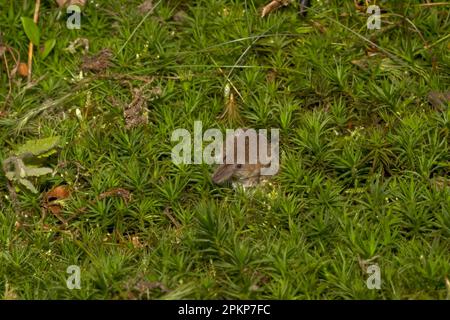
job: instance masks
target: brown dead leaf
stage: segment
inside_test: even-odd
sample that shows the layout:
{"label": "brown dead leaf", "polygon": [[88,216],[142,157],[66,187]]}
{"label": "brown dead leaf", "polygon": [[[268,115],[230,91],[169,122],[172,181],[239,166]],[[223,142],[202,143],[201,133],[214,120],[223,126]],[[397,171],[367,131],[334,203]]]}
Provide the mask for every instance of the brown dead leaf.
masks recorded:
{"label": "brown dead leaf", "polygon": [[18,71],[19,75],[23,77],[27,77],[28,73],[28,67],[26,63],[22,62],[21,62],[18,67]]}
{"label": "brown dead leaf", "polygon": [[266,75],[266,81],[270,83],[271,83],[275,82],[278,74],[276,70],[272,69],[268,70],[268,71]]}
{"label": "brown dead leaf", "polygon": [[322,24],[318,21],[312,21],[312,23],[313,27],[317,29],[318,31],[319,29],[319,32],[323,34],[327,32],[327,28]]}
{"label": "brown dead leaf", "polygon": [[130,300],[137,299],[141,299],[150,294],[156,290],[165,293],[172,291],[166,287],[162,282],[156,281],[149,281],[142,277],[144,276],[139,276],[138,280],[132,280],[128,281],[125,285],[125,292],[126,298]]}
{"label": "brown dead leaf", "polygon": [[433,107],[438,109],[442,109],[446,107],[450,102],[450,91],[441,92],[439,91],[430,91],[428,95],[428,100]]}
{"label": "brown dead leaf", "polygon": [[142,4],[138,6],[138,11],[142,14],[146,14],[154,9],[153,0],[145,0]]}
{"label": "brown dead leaf", "polygon": [[177,229],[180,229],[181,227],[180,223],[178,222],[172,214],[171,212],[171,208],[167,207],[166,207],[163,212],[171,221]]}
{"label": "brown dead leaf", "polygon": [[282,6],[286,6],[288,5],[290,1],[288,0],[273,0],[265,6],[263,8],[261,12],[261,16],[262,18],[281,7]]}
{"label": "brown dead leaf", "polygon": [[147,103],[145,98],[142,92],[142,90],[138,89],[133,89],[133,98],[131,103],[125,108],[124,112],[124,116],[126,125],[125,124],[126,129],[131,129],[140,126],[148,124]]}
{"label": "brown dead leaf", "polygon": [[437,177],[433,177],[431,180],[431,185],[438,191],[442,191],[450,187],[450,181],[446,177],[438,176]]}
{"label": "brown dead leaf", "polygon": [[131,244],[132,242],[133,247],[137,249],[145,247],[145,246],[140,240],[138,236],[130,236]]}
{"label": "brown dead leaf", "polygon": [[369,64],[366,58],[361,58],[363,59],[356,59],[351,61],[351,63],[355,65],[363,70],[367,70],[369,66]]}
{"label": "brown dead leaf", "polygon": [[112,50],[108,49],[103,49],[96,54],[91,56],[87,56],[83,57],[82,68],[83,71],[101,72],[111,66],[111,60],[113,56]]}
{"label": "brown dead leaf", "polygon": [[58,186],[46,193],[43,206],[44,210],[50,211],[53,214],[59,218],[59,214],[60,214],[62,210],[62,206],[60,202],[58,201],[66,199],[70,197],[71,193],[68,187],[69,186]]}
{"label": "brown dead leaf", "polygon": [[186,12],[182,10],[178,11],[173,17],[173,20],[176,22],[182,22],[187,19],[188,16]]}
{"label": "brown dead leaf", "polygon": [[126,203],[130,202],[132,198],[132,196],[131,192],[123,188],[114,188],[102,193],[99,195],[99,199],[102,199],[115,196],[115,197],[119,197],[123,199]]}
{"label": "brown dead leaf", "polygon": [[57,186],[47,193],[47,201],[51,202],[52,201],[68,198],[70,196],[71,192],[70,192],[68,187],[66,186]]}
{"label": "brown dead leaf", "polygon": [[57,3],[59,7],[63,7],[67,6],[72,5],[84,6],[86,2],[86,0],[56,0],[56,4]]}
{"label": "brown dead leaf", "polygon": [[373,46],[371,46],[366,49],[366,55],[369,57],[377,55],[380,53],[379,49]]}

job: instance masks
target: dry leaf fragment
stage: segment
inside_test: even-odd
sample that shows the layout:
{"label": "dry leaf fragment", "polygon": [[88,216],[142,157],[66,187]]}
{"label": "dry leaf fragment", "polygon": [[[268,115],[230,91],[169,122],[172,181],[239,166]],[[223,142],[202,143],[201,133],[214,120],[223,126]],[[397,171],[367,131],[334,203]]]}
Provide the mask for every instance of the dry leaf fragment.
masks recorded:
{"label": "dry leaf fragment", "polygon": [[277,77],[278,74],[276,70],[272,69],[271,69],[267,72],[266,77],[266,81],[270,83],[272,83],[276,81]]}
{"label": "dry leaf fragment", "polygon": [[431,179],[431,183],[434,188],[439,191],[442,191],[450,187],[450,181],[446,177],[438,176]]}
{"label": "dry leaf fragment", "polygon": [[428,100],[432,105],[434,107],[440,109],[445,108],[450,102],[450,91],[441,92],[437,91],[430,91],[428,95]]}
{"label": "dry leaf fragment", "polygon": [[327,28],[322,24],[318,21],[312,21],[313,27],[317,29],[318,31],[319,29],[319,32],[323,34],[327,32]]}
{"label": "dry leaf fragment", "polygon": [[131,192],[123,188],[114,188],[102,193],[99,195],[99,199],[103,199],[109,197],[116,196],[121,198],[127,203],[132,200],[132,196]]}
{"label": "dry leaf fragment", "polygon": [[352,64],[355,65],[363,70],[367,70],[369,66],[369,64],[366,58],[361,58],[363,59],[356,59],[351,61]]}
{"label": "dry leaf fragment", "polygon": [[85,56],[83,59],[82,66],[82,70],[85,71],[99,72],[104,70],[111,66],[111,60],[113,56],[112,50],[108,49],[102,49],[102,50],[97,53],[97,54],[90,56]]}
{"label": "dry leaf fragment", "polygon": [[62,205],[60,201],[66,199],[70,196],[71,193],[68,187],[69,186],[57,186],[48,192],[45,196],[43,208],[49,211],[58,217],[62,210]]}
{"label": "dry leaf fragment", "polygon": [[130,236],[131,244],[132,242],[133,247],[137,249],[145,247],[145,246],[140,240],[138,236]]}
{"label": "dry leaf fragment", "polygon": [[133,98],[131,103],[125,108],[124,112],[124,116],[126,125],[125,124],[126,129],[134,128],[148,123],[148,117],[146,107],[146,100],[141,90],[139,89],[133,89]]}
{"label": "dry leaf fragment", "polygon": [[130,281],[125,285],[126,298],[130,300],[137,299],[142,299],[146,293],[147,296],[149,293],[159,289],[160,292],[166,293],[171,291],[161,282],[157,281],[152,282],[140,277],[138,280]]}
{"label": "dry leaf fragment", "polygon": [[179,11],[173,16],[173,20],[177,22],[182,22],[187,19],[188,16],[186,12],[182,10]]}
{"label": "dry leaf fragment", "polygon": [[153,4],[153,0],[147,0],[142,3],[142,4],[138,6],[138,9],[141,14],[145,14],[152,10],[153,10],[154,6]]}
{"label": "dry leaf fragment", "polygon": [[270,2],[270,3],[263,7],[261,14],[262,19],[264,17],[273,11],[274,11],[282,6],[286,6],[291,2],[288,0],[274,0]]}
{"label": "dry leaf fragment", "polygon": [[49,211],[65,225],[67,226],[67,222],[60,214],[64,205],[62,201],[70,196],[71,192],[68,186],[57,186],[45,194],[42,205],[42,213],[41,222],[43,223],[45,219],[47,211]]}
{"label": "dry leaf fragment", "polygon": [[86,2],[86,0],[56,0],[57,3],[59,7],[62,7],[72,5],[84,6]]}
{"label": "dry leaf fragment", "polygon": [[171,221],[177,229],[180,229],[181,227],[180,223],[178,222],[172,214],[171,212],[171,208],[170,207],[166,207],[163,212]]}
{"label": "dry leaf fragment", "polygon": [[28,67],[26,63],[22,62],[21,62],[18,67],[18,74],[22,77],[27,77],[28,73]]}

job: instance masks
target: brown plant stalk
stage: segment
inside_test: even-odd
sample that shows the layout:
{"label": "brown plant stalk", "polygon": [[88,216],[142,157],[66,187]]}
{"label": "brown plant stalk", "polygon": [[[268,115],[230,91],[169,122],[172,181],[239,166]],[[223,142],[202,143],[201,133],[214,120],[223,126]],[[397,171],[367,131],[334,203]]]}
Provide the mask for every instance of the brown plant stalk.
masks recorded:
{"label": "brown plant stalk", "polygon": [[[28,79],[27,77],[28,83],[31,82],[32,67],[33,51],[33,44],[30,40],[28,54]],[[40,4],[40,0],[36,0],[34,15],[33,19],[34,23],[36,23],[37,24],[39,16]]]}

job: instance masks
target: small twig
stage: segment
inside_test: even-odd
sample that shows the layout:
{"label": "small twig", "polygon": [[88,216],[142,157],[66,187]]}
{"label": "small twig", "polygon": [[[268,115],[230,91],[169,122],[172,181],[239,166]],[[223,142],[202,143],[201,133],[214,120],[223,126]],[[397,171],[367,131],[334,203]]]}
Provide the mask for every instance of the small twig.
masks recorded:
{"label": "small twig", "polygon": [[415,6],[423,7],[427,7],[442,6],[449,6],[450,4],[450,2],[438,2],[434,3],[428,3],[416,4]]}
{"label": "small twig", "polygon": [[[5,65],[6,73],[8,80],[9,88],[8,93],[5,99],[4,104],[4,109],[6,110],[10,98],[12,93],[12,78],[14,75],[17,69],[18,65],[20,61],[20,53],[16,50],[15,49],[10,47],[3,43],[1,37],[1,33],[0,36],[0,47],[3,47],[4,51],[3,52],[3,57]],[[6,54],[9,53],[14,61],[15,65],[15,67],[10,70],[7,57]],[[16,53],[17,57],[14,55]],[[1,52],[0,55],[2,55]]]}
{"label": "small twig", "polygon": [[6,56],[6,52],[3,57],[4,58],[6,73],[8,80],[9,90],[4,102],[5,109],[5,111],[8,104],[8,102],[12,92],[12,87],[11,74],[9,70],[8,62]]}
{"label": "small twig", "polygon": [[171,221],[177,229],[180,229],[181,225],[180,224],[173,216],[170,211],[170,208],[168,207],[166,207],[163,212]]}
{"label": "small twig", "polygon": [[[28,53],[28,79],[27,77],[28,82],[31,82],[32,69],[33,49],[33,43],[30,41]],[[37,24],[39,16],[40,4],[40,0],[36,0],[34,15],[33,19],[34,23],[36,23]]]}

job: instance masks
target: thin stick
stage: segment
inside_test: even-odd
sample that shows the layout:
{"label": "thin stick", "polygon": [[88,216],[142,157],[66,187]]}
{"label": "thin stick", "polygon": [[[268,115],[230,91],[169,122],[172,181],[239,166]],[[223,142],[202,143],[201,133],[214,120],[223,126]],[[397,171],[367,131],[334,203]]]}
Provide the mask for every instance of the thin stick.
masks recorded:
{"label": "thin stick", "polygon": [[[31,82],[32,67],[33,51],[33,43],[30,41],[28,53],[28,79],[27,77],[28,82]],[[40,4],[40,0],[36,0],[36,2],[33,20],[37,25],[39,14]]]}
{"label": "thin stick", "polygon": [[414,6],[427,7],[442,6],[446,6],[450,5],[450,2],[439,2],[437,3],[427,3],[417,4]]}

